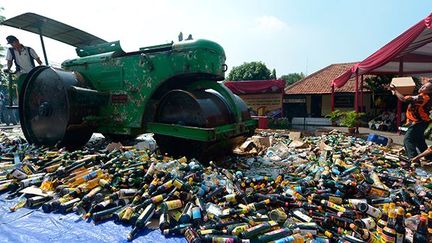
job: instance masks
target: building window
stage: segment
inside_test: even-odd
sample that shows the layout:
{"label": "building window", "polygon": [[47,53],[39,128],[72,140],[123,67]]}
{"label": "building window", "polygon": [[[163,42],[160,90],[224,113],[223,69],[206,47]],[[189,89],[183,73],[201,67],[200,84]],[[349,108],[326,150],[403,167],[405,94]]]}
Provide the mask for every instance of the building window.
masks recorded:
{"label": "building window", "polygon": [[354,106],[354,95],[336,95],[335,98],[335,108],[353,108]]}

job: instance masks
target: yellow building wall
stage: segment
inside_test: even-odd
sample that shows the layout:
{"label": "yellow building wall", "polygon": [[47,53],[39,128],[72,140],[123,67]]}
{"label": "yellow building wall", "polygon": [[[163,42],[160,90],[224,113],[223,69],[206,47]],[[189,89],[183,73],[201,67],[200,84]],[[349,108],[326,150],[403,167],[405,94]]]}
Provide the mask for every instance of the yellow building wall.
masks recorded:
{"label": "yellow building wall", "polygon": [[251,108],[257,115],[262,116],[278,110],[282,109],[282,95],[279,93],[265,93],[263,94],[245,94],[239,95],[241,99],[243,99],[247,106]]}

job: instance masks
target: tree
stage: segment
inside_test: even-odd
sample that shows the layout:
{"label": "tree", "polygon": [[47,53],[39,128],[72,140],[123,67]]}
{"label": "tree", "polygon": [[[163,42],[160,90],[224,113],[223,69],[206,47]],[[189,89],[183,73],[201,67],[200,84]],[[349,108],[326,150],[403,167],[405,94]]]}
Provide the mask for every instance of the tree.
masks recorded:
{"label": "tree", "polygon": [[260,62],[251,62],[249,63],[245,63],[239,66],[233,67],[228,76],[227,79],[231,81],[252,80],[267,80],[271,79],[270,74],[271,76],[271,73],[264,63]]}
{"label": "tree", "polygon": [[277,79],[276,72],[275,68],[274,70],[273,68],[271,75],[271,79]]}
{"label": "tree", "polygon": [[305,76],[302,72],[300,73],[293,73],[285,75],[282,75],[281,78],[283,80],[285,80],[286,84],[286,86],[290,85],[304,78]]}
{"label": "tree", "polygon": [[377,94],[386,93],[390,93],[386,87],[388,87],[392,79],[396,75],[381,75],[377,76],[374,76],[368,77],[364,79],[364,87],[362,88],[370,90],[372,93],[372,95],[373,111],[374,116],[377,112],[377,108],[375,104],[376,102],[376,96]]}

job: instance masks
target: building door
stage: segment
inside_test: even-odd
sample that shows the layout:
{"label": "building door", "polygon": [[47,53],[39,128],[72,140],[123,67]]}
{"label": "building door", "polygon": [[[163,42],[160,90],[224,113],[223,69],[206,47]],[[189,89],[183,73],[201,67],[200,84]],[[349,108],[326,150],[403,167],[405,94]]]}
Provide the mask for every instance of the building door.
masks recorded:
{"label": "building door", "polygon": [[320,95],[312,95],[311,98],[311,117],[321,117],[322,105],[322,96]]}

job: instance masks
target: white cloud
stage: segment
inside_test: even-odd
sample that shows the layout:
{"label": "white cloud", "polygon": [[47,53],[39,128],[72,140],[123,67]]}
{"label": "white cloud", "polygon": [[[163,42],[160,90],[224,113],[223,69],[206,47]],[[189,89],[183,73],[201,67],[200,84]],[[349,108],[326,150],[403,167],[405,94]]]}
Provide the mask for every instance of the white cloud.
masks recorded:
{"label": "white cloud", "polygon": [[276,32],[289,29],[288,28],[288,26],[285,22],[274,16],[261,16],[256,19],[257,27],[258,30],[263,31],[272,32]]}

